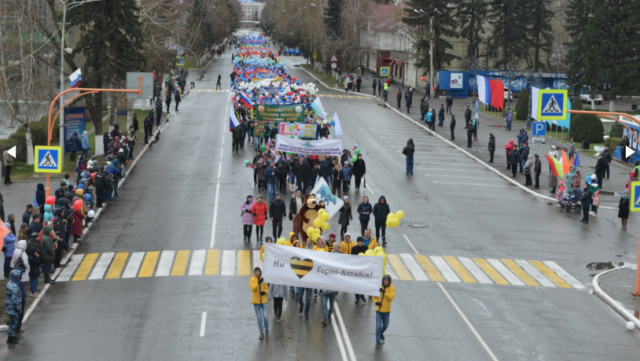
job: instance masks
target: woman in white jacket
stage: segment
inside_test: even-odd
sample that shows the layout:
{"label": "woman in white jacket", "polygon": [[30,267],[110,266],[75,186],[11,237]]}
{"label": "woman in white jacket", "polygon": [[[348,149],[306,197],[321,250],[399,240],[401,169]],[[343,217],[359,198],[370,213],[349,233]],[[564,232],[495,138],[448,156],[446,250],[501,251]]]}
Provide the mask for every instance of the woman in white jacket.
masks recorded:
{"label": "woman in white jacket", "polygon": [[12,269],[18,267],[22,268],[23,272],[22,273],[21,280],[24,284],[29,282],[29,273],[30,269],[27,252],[27,240],[20,240],[17,244],[16,249],[13,255],[10,265]]}

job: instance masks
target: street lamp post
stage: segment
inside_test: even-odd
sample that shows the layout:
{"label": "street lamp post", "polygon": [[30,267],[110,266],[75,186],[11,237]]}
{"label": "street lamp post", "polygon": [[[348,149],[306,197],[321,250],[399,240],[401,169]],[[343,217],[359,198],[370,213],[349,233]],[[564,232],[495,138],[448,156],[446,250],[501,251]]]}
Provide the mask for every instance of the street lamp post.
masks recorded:
{"label": "street lamp post", "polygon": [[[526,75],[525,80],[526,83],[529,89],[529,95],[532,96],[532,91],[531,93],[532,88],[532,84],[540,81],[541,79],[540,73],[543,71],[541,69],[536,72],[531,72]],[[531,129],[532,122],[531,113],[531,109],[532,103],[531,99],[528,103],[528,111],[526,125],[526,129]]]}
{"label": "street lamp post", "polygon": [[[64,55],[65,51],[64,46],[65,40],[66,14],[67,10],[69,10],[81,5],[88,3],[97,2],[103,0],[89,0],[73,2],[69,3],[65,3],[64,0],[59,0],[63,6],[63,16],[61,38],[61,48],[60,69],[61,67],[60,76],[60,92],[62,93],[64,90]],[[64,147],[64,96],[61,96],[59,100],[60,113],[59,120],[59,143],[60,147]]]}
{"label": "street lamp post", "polygon": [[476,57],[472,62],[472,59],[468,57],[467,62],[469,71],[473,73],[474,77],[473,105],[474,109],[474,112],[476,107],[475,106],[477,99],[477,72],[480,70],[484,70],[484,65],[486,64],[486,60],[484,58],[482,61],[482,65],[480,65],[479,59]]}

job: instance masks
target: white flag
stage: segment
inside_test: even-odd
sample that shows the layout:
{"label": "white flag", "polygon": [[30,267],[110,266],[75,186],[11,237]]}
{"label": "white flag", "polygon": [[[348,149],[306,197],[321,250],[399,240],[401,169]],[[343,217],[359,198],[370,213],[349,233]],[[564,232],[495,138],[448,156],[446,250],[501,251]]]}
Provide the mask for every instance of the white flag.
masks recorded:
{"label": "white flag", "polygon": [[335,129],[334,134],[334,138],[341,135],[343,133],[341,125],[337,112],[334,112],[333,119],[332,119],[335,125],[334,124]]}
{"label": "white flag", "polygon": [[317,200],[324,202],[325,209],[331,217],[335,214],[343,207],[344,201],[338,197],[332,194],[330,189],[324,178],[318,176],[318,178],[311,193],[316,195]]}

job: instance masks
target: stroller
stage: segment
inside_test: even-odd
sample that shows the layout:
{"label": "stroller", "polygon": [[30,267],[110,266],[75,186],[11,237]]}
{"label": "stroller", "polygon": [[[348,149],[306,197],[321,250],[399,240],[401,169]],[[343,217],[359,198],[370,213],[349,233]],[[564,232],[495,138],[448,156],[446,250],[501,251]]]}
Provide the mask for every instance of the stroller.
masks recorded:
{"label": "stroller", "polygon": [[565,208],[565,213],[569,213],[572,211],[576,213],[581,213],[581,209],[580,196],[581,198],[583,192],[579,189],[578,188],[574,188],[571,193],[570,195],[565,195],[565,199],[567,202]]}

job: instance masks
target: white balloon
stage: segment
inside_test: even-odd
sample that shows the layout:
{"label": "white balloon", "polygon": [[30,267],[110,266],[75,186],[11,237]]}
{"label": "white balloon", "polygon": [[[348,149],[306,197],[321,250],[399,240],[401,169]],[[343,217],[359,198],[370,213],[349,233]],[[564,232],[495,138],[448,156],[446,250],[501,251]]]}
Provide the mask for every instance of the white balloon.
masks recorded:
{"label": "white balloon", "polygon": [[627,330],[631,331],[634,330],[635,326],[635,323],[631,321],[629,321],[626,325]]}

